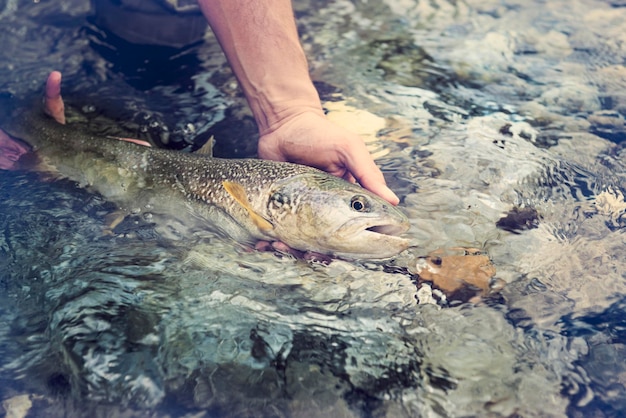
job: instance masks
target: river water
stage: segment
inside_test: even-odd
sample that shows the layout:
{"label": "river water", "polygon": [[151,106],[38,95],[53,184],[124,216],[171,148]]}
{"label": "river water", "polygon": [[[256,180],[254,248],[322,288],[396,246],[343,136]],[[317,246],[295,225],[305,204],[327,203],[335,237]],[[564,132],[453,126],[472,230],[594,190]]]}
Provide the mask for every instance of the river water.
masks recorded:
{"label": "river water", "polygon": [[[365,417],[439,416],[616,417],[626,413],[626,258],[625,253],[626,3],[622,1],[566,0],[453,0],[295,1],[294,5],[313,77],[329,110],[339,107],[365,110],[382,125],[373,144],[389,183],[402,199],[401,207],[410,218],[412,247],[394,260],[370,263],[335,261],[326,266],[248,250],[208,234],[176,238],[160,235],[147,212],[128,218],[110,234],[102,233],[116,206],[66,180],[42,182],[32,173],[2,171],[0,210],[0,394],[5,410],[18,411],[20,402],[31,416],[226,417],[306,416]],[[210,32],[203,43],[176,54],[123,47],[93,25],[89,3],[75,0],[23,2],[0,0],[0,106],[5,114],[10,98],[37,95],[48,72],[56,68],[64,73],[64,95],[77,123],[87,123],[96,132],[144,138],[176,148],[188,148],[212,134],[217,138],[217,156],[254,156],[256,135],[250,113]],[[417,303],[416,261],[436,250],[475,247],[490,258],[504,287],[498,296],[475,303]]]}

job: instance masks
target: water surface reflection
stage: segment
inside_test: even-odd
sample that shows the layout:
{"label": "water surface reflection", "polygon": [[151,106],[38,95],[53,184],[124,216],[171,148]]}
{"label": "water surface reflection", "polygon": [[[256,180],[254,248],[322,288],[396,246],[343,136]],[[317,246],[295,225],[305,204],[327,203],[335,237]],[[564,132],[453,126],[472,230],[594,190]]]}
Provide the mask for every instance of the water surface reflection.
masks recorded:
{"label": "water surface reflection", "polygon": [[[0,268],[3,287],[0,334],[2,400],[28,394],[34,403],[32,414],[62,415],[111,414],[123,410],[130,416],[329,416],[620,416],[624,410],[624,224],[624,149],[626,106],[626,9],[623,3],[589,0],[540,2],[474,0],[464,2],[387,0],[382,2],[295,1],[302,38],[324,100],[341,101],[384,118],[376,146],[386,151],[379,161],[411,220],[414,247],[393,262],[316,265],[246,250],[207,234],[174,239],[158,234],[151,220],[140,216],[126,221],[114,235],[103,234],[112,205],[66,181],[42,183],[29,173],[3,172],[0,181]],[[175,80],[133,86],[124,73],[95,47],[99,36],[89,24],[87,4],[67,0],[62,7],[47,2],[19,5],[5,1],[0,24],[0,105],[10,96],[27,97],[37,91],[50,68],[62,70],[68,83],[67,97],[80,111],[74,116],[101,133],[143,137],[183,148],[211,133],[222,139],[223,155],[254,155],[255,136],[245,105],[212,38],[190,50],[192,70]],[[439,306],[417,304],[418,283],[405,269],[437,249],[475,247],[491,257],[499,278],[506,282],[503,302]]]}

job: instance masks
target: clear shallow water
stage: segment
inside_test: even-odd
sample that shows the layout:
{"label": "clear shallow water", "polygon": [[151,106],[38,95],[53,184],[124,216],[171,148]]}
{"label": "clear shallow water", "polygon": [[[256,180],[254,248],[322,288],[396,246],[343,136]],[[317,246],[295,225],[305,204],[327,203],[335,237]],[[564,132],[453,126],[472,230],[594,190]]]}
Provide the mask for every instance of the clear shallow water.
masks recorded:
{"label": "clear shallow water", "polygon": [[[626,7],[619,2],[582,1],[530,2],[507,1],[425,2],[390,0],[382,2],[295,2],[299,23],[315,79],[350,103],[386,119],[381,145],[390,152],[379,160],[413,224],[409,235],[416,245],[394,263],[411,267],[417,258],[440,248],[467,246],[479,248],[489,255],[506,285],[503,303],[446,307],[416,304],[417,285],[408,274],[386,272],[382,264],[334,262],[326,268],[245,250],[211,236],[162,237],[142,216],[126,221],[117,237],[101,233],[113,206],[68,182],[40,183],[31,175],[4,172],[1,180],[1,282],[4,288],[0,334],[2,400],[29,393],[34,400],[33,415],[75,415],[124,413],[131,416],[455,416],[621,416],[624,410],[624,211],[624,152],[626,101]],[[0,18],[0,98],[38,93],[48,71],[59,68],[65,74],[65,96],[97,131],[146,137],[178,147],[189,146],[200,130],[224,138],[217,152],[226,155],[253,155],[255,138],[249,115],[214,42],[198,46],[160,72],[123,65],[127,55],[111,53],[98,32],[88,24],[88,5],[76,2],[24,4],[4,3]],[[503,228],[501,219],[516,208],[536,211],[531,226]]]}

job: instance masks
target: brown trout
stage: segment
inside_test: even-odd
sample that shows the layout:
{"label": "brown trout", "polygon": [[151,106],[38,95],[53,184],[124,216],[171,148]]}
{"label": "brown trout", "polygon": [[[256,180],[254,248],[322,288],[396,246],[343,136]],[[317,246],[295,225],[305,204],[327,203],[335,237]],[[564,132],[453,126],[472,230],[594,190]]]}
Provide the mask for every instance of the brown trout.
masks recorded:
{"label": "brown trout", "polygon": [[379,259],[392,257],[408,247],[408,241],[398,236],[410,227],[405,215],[387,202],[358,186],[314,168],[295,164],[254,159],[220,159],[202,155],[142,146],[112,138],[96,136],[75,127],[58,124],[41,111],[23,110],[16,113],[2,129],[30,145],[41,167],[91,188],[117,204],[125,211],[142,206],[155,207],[167,206],[173,215],[189,211],[216,230],[241,243],[254,243],[260,240],[280,241],[297,250],[314,252],[350,259]]}

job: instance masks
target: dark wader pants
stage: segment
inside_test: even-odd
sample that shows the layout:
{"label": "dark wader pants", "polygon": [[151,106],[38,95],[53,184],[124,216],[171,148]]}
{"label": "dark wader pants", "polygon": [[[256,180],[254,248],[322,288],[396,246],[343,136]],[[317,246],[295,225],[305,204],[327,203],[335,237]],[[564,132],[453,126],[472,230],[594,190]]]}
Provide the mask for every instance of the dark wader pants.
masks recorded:
{"label": "dark wader pants", "polygon": [[132,44],[163,46],[179,49],[202,40],[208,25],[195,0],[92,0],[95,13],[95,24]]}

